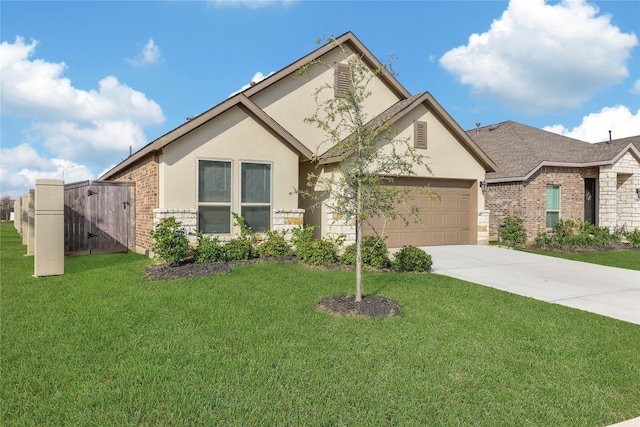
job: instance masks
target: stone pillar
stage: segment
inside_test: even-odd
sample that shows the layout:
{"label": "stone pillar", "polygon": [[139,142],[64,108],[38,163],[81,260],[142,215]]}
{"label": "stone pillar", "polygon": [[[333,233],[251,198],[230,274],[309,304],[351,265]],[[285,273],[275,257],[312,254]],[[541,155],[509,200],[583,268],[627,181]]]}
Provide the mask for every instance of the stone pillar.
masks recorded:
{"label": "stone pillar", "polygon": [[342,245],[344,247],[348,246],[356,242],[356,231],[355,220],[347,221],[340,215],[332,212],[328,210],[327,217],[327,228],[326,237],[335,240],[344,235],[344,241]]}
{"label": "stone pillar", "polygon": [[477,245],[489,245],[489,231],[490,211],[484,210],[479,212],[478,216],[477,235]]}
{"label": "stone pillar", "polygon": [[35,196],[35,245],[34,276],[38,277],[64,274],[64,184],[62,180],[38,179],[36,183]]}
{"label": "stone pillar", "polygon": [[27,255],[34,255],[35,237],[35,190],[31,189],[27,195],[28,210],[27,211]]}
{"label": "stone pillar", "polygon": [[290,239],[290,233],[293,229],[302,227],[304,222],[304,209],[274,209],[273,216],[273,226],[274,230],[279,232],[284,231],[287,233],[285,238]]}

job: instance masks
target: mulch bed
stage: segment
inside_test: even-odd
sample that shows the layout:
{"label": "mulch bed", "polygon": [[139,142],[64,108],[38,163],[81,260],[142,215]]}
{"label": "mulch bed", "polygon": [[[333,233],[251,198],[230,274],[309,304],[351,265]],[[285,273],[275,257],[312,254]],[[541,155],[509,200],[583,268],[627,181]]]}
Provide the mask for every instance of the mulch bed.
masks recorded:
{"label": "mulch bed", "polygon": [[384,297],[372,295],[373,296],[363,296],[362,301],[358,302],[355,301],[355,296],[351,295],[341,295],[323,298],[318,304],[319,309],[333,315],[342,316],[373,317],[389,317],[399,315],[401,311],[400,306],[394,301]]}

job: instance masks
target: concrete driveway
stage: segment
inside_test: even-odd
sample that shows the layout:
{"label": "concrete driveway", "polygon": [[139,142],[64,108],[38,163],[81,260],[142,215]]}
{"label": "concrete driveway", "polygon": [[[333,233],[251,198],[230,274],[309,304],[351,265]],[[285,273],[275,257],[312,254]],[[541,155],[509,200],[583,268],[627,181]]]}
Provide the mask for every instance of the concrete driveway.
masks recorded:
{"label": "concrete driveway", "polygon": [[574,308],[637,324],[640,324],[640,271],[636,271],[597,265],[526,253],[498,247],[475,245],[461,246],[431,246],[422,248],[433,257],[433,272],[544,301]]}

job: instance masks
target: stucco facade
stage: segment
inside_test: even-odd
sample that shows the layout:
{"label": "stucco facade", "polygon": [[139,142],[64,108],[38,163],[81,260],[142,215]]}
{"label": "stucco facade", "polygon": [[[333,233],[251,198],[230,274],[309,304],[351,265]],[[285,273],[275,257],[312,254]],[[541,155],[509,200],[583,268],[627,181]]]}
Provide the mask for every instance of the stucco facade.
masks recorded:
{"label": "stucco facade", "polygon": [[[317,111],[316,92],[321,87],[331,88],[337,76],[337,64],[347,64],[350,56],[357,55],[371,70],[384,67],[353,34],[347,33],[240,93],[233,96],[147,145],[100,178],[108,180],[132,180],[136,182],[136,212],[140,213],[136,225],[138,251],[148,251],[151,243],[150,232],[155,224],[169,216],[177,217],[189,232],[201,230],[202,210],[209,206],[212,213],[220,203],[200,200],[203,181],[199,176],[199,165],[208,162],[224,164],[225,172],[225,209],[239,213],[245,205],[241,170],[245,164],[268,165],[270,179],[268,203],[263,203],[269,210],[269,229],[284,230],[306,224],[319,226],[318,236],[334,237],[338,232],[347,236],[346,244],[355,238],[353,224],[342,223],[323,204],[314,209],[310,200],[299,196],[295,189],[305,188],[307,174],[313,169],[326,174],[339,169],[343,159],[332,158],[318,165],[313,159],[330,149],[323,131],[305,121]],[[374,124],[381,117],[392,122],[399,138],[413,138],[415,121],[426,123],[427,148],[422,150],[430,169],[416,168],[416,177],[456,180],[464,183],[474,193],[468,196],[471,237],[467,243],[486,242],[487,228],[487,214],[479,184],[494,166],[491,160],[465,133],[428,92],[412,96],[391,74],[384,71],[372,78],[367,88],[371,94],[364,103],[364,115]],[[231,238],[240,231],[232,226],[229,231],[218,235],[223,240]],[[331,90],[322,92],[321,97],[335,96]]]}

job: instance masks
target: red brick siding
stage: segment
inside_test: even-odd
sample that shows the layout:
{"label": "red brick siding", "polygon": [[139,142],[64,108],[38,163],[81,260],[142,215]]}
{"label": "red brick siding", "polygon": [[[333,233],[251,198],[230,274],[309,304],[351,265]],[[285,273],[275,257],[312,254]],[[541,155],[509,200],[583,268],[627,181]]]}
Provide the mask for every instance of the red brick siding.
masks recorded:
{"label": "red brick siding", "polygon": [[487,207],[490,211],[490,240],[497,240],[499,227],[507,216],[511,216],[523,218],[529,241],[533,240],[539,232],[546,231],[546,185],[560,185],[560,218],[565,219],[575,219],[584,220],[584,178],[598,178],[598,168],[576,168],[544,167],[533,175],[530,179],[524,182],[489,184],[485,197]]}
{"label": "red brick siding", "polygon": [[152,242],[150,232],[153,228],[153,220],[154,216],[153,209],[158,208],[158,159],[156,155],[149,155],[134,164],[129,168],[114,177],[113,181],[133,181],[136,185],[136,200],[135,204],[136,212],[136,250],[147,254]]}

